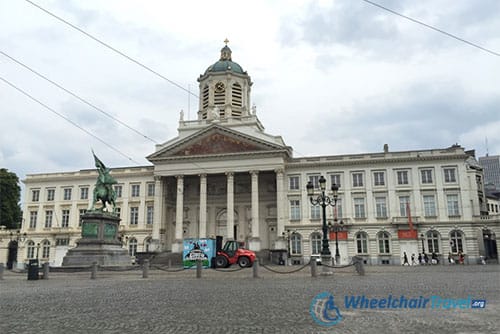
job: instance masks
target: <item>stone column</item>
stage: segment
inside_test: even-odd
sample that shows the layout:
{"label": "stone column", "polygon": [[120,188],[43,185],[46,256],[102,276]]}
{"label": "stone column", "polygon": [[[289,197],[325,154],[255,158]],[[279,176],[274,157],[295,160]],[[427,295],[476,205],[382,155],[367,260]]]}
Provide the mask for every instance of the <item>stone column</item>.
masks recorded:
{"label": "stone column", "polygon": [[207,174],[200,174],[200,201],[199,208],[200,206],[199,219],[199,238],[207,238]]}
{"label": "stone column", "polygon": [[277,210],[277,236],[275,244],[275,249],[286,249],[286,242],[283,234],[285,230],[284,226],[285,224],[285,211],[284,188],[284,173],[282,169],[279,169],[275,171],[276,173],[276,188],[277,192],[276,196]]}
{"label": "stone column", "polygon": [[183,176],[177,176],[177,187],[176,210],[176,216],[175,235],[175,239],[172,245],[172,252],[177,253],[182,252],[183,244],[183,225],[184,207],[183,203],[184,187],[184,183]]}
{"label": "stone column", "polygon": [[250,250],[256,251],[260,251],[260,244],[259,221],[259,200],[258,177],[258,171],[251,171],[251,209],[252,229],[251,238],[249,244]]}
{"label": "stone column", "polygon": [[160,230],[162,223],[163,210],[164,194],[164,183],[161,176],[154,176],[155,181],[154,210],[153,215],[154,213],[152,234],[151,251],[162,251],[161,247],[160,234]]}
{"label": "stone column", "polygon": [[233,172],[226,173],[227,179],[227,219],[226,223],[227,229],[227,240],[235,240],[234,231],[234,174]]}

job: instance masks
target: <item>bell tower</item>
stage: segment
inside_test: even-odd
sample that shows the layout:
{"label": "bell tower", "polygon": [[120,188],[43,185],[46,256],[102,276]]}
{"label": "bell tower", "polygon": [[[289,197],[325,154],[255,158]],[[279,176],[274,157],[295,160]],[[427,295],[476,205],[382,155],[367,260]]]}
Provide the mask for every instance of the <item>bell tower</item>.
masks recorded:
{"label": "bell tower", "polygon": [[198,120],[211,119],[217,119],[240,118],[250,115],[250,94],[252,82],[250,76],[244,71],[240,65],[232,60],[232,51],[228,46],[229,40],[224,41],[225,45],[220,52],[220,59],[215,63],[207,68],[204,74],[198,78],[200,93],[199,103]]}

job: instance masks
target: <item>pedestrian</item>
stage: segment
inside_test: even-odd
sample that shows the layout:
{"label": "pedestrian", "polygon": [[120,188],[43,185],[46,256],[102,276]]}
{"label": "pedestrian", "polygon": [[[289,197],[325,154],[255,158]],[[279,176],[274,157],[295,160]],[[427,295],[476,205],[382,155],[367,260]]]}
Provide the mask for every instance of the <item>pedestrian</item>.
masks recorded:
{"label": "pedestrian", "polygon": [[462,252],[459,252],[459,264],[464,264],[464,256]]}
{"label": "pedestrian", "polygon": [[426,265],[429,264],[429,258],[428,256],[424,251],[423,256],[424,262]]}
{"label": "pedestrian", "polygon": [[404,252],[403,259],[403,264],[401,265],[405,266],[403,265],[408,265],[408,266],[410,265],[408,261],[408,258],[406,252]]}
{"label": "pedestrian", "polygon": [[449,264],[454,264],[455,262],[453,258],[451,252],[450,254],[449,252],[448,257]]}
{"label": "pedestrian", "polygon": [[439,264],[439,260],[437,254],[434,252],[432,252],[431,259],[431,263],[434,264]]}
{"label": "pedestrian", "polygon": [[420,253],[418,253],[418,264],[423,264],[423,263],[422,260],[423,262],[422,254]]}
{"label": "pedestrian", "polygon": [[411,262],[412,260],[411,264],[412,266],[417,264],[415,261],[415,255],[413,252],[411,256]]}

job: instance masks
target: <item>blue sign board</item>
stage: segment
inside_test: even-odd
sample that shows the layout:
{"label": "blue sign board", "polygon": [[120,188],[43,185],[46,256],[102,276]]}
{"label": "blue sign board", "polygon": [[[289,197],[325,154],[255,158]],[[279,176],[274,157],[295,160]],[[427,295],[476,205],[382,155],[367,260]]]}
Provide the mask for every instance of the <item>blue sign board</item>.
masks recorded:
{"label": "blue sign board", "polygon": [[183,246],[183,260],[184,268],[196,268],[196,260],[201,260],[203,268],[210,268],[212,258],[216,256],[216,244],[215,239],[204,238],[204,239],[191,238],[187,239],[184,239]]}

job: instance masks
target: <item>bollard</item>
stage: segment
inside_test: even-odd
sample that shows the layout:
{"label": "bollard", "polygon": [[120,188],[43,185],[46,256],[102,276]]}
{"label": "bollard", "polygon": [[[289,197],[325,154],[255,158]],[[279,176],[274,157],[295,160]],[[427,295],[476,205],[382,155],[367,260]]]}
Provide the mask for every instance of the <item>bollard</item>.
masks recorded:
{"label": "bollard", "polygon": [[202,262],[199,258],[196,262],[196,278],[201,278],[202,276]]}
{"label": "bollard", "polygon": [[313,277],[317,277],[317,263],[315,259],[311,259],[310,263],[311,269],[311,276]]}
{"label": "bollard", "polygon": [[359,275],[363,275],[365,274],[364,267],[363,259],[360,257],[355,256],[353,259],[354,265],[356,270]]}
{"label": "bollard", "polygon": [[3,280],[4,270],[4,264],[2,263],[0,263],[0,280]]}
{"label": "bollard", "polygon": [[96,279],[97,274],[98,266],[97,262],[93,262],[91,268],[91,279]]}
{"label": "bollard", "polygon": [[49,262],[45,262],[43,265],[43,279],[48,279],[49,277],[49,270],[50,272]]}
{"label": "bollard", "polygon": [[259,278],[259,269],[260,263],[259,265],[259,260],[260,259],[256,258],[253,264],[253,278]]}
{"label": "bollard", "polygon": [[146,259],[143,261],[142,272],[143,270],[142,277],[144,278],[148,278],[149,272],[149,261],[150,260]]}

